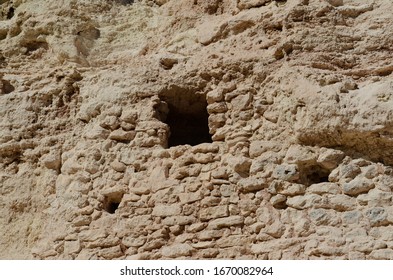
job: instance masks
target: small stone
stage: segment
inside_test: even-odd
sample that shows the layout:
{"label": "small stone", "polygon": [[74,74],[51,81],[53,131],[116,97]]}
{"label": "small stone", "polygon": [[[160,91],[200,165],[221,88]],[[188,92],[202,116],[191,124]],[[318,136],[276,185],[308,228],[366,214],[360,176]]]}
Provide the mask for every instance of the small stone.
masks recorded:
{"label": "small stone", "polygon": [[271,1],[272,0],[238,0],[238,5],[237,3],[238,8],[242,10],[243,9],[249,9],[254,7],[258,7],[263,5]]}
{"label": "small stone", "polygon": [[208,104],[212,104],[216,102],[220,102],[223,101],[223,93],[222,91],[217,89],[213,89],[212,91],[208,92],[206,96],[206,101],[207,99]]}
{"label": "small stone", "polygon": [[366,167],[365,167],[363,171],[364,176],[368,179],[372,179],[378,176],[381,172],[381,170],[379,170],[378,166],[374,165],[370,165]]}
{"label": "small stone", "polygon": [[223,231],[221,230],[205,230],[198,233],[197,238],[200,240],[211,240],[221,238],[223,235]]}
{"label": "small stone", "polygon": [[352,197],[346,195],[340,194],[336,195],[331,195],[327,196],[327,200],[323,207],[326,208],[331,208],[337,211],[345,211],[354,210],[357,206],[356,199]]}
{"label": "small stone", "polygon": [[136,135],[136,132],[134,131],[125,131],[121,129],[117,129],[119,130],[112,131],[109,136],[109,139],[121,142],[128,142],[134,139]]}
{"label": "small stone", "polygon": [[201,200],[201,206],[209,207],[218,205],[221,201],[221,198],[220,197],[216,197],[209,196],[205,197],[205,198]]}
{"label": "small stone", "polygon": [[297,238],[289,238],[285,239],[279,239],[271,240],[251,245],[251,252],[255,254],[259,254],[268,253],[277,250],[287,249],[296,244],[299,244],[300,240]]}
{"label": "small stone", "polygon": [[271,204],[276,208],[281,209],[286,207],[286,202],[287,198],[286,196],[281,194],[278,194],[274,196],[270,199]]}
{"label": "small stone", "polygon": [[79,233],[79,237],[81,241],[86,241],[90,242],[107,237],[108,234],[104,231],[100,230],[86,230]]}
{"label": "small stone", "polygon": [[61,168],[61,173],[64,174],[74,174],[83,169],[82,165],[78,163],[78,162],[74,157],[70,157],[64,162]]}
{"label": "small stone", "polygon": [[81,216],[79,216],[75,218],[72,222],[72,223],[75,227],[79,227],[83,226],[88,225],[90,224],[92,220],[91,216],[83,215]]}
{"label": "small stone", "polygon": [[[276,152],[280,150],[280,148],[275,141],[269,141],[261,140],[259,141],[253,141],[250,143],[249,152],[251,158],[255,158],[260,156],[266,152],[272,152],[270,151]],[[269,157],[265,157],[263,161],[269,161]],[[273,155],[276,153],[271,153],[273,159],[274,157]],[[275,161],[274,159],[271,161]]]}
{"label": "small stone", "polygon": [[196,223],[192,224],[187,228],[186,229],[187,232],[194,233],[198,232],[204,229],[207,225],[206,223]]}
{"label": "small stone", "polygon": [[191,241],[196,239],[195,234],[191,233],[184,233],[180,235],[175,238],[174,242],[177,243],[186,243],[187,241]]}
{"label": "small stone", "polygon": [[344,224],[359,224],[363,216],[361,212],[359,211],[348,211],[350,212],[345,212],[342,217],[342,220]]}
{"label": "small stone", "polygon": [[64,246],[64,254],[69,255],[76,254],[80,252],[82,248],[79,240],[75,240],[77,241],[65,241]]}
{"label": "small stone", "polygon": [[279,179],[285,181],[294,181],[299,179],[299,173],[296,165],[292,164],[288,165],[279,165],[274,169],[273,174],[272,176],[277,179]]}
{"label": "small stone", "polygon": [[317,163],[322,167],[326,169],[331,170],[335,169],[341,162],[344,158],[345,156],[344,152],[343,152],[339,150],[329,149],[323,148],[322,151],[317,160]]}
{"label": "small stone", "polygon": [[182,193],[181,193],[178,195],[181,203],[183,204],[187,204],[195,202],[200,200],[204,197],[203,196],[200,191],[196,191],[198,192]]}
{"label": "small stone", "polygon": [[166,242],[160,239],[156,239],[148,242],[141,247],[141,251],[150,251],[161,248],[163,246],[167,243]]}
{"label": "small stone", "polygon": [[124,238],[123,238],[122,242],[125,246],[130,247],[138,247],[136,248],[143,246],[146,242],[146,238],[144,237],[138,237],[128,236]]}
{"label": "small stone", "polygon": [[150,193],[151,191],[151,190],[150,186],[146,185],[144,185],[142,186],[130,188],[132,189],[130,191],[135,194],[139,196],[142,195],[146,195]]}
{"label": "small stone", "polygon": [[191,245],[187,244],[178,244],[174,245],[162,248],[162,256],[165,257],[173,258],[178,257],[191,256],[194,250],[194,249]]}
{"label": "small stone", "polygon": [[265,227],[265,224],[261,222],[257,222],[253,224],[250,227],[252,233],[254,233],[258,234],[261,230],[262,229]]}
{"label": "small stone", "polygon": [[114,161],[109,165],[116,171],[119,172],[125,172],[126,168],[126,165],[123,163],[116,160]]}
{"label": "small stone", "polygon": [[104,120],[100,123],[100,126],[105,129],[111,130],[115,130],[116,129],[120,126],[118,118],[115,116],[106,116]]}
{"label": "small stone", "polygon": [[229,163],[233,168],[235,172],[240,173],[249,173],[250,167],[252,163],[253,162],[249,159],[245,157],[235,157],[231,158]]}
{"label": "small stone", "polygon": [[207,221],[213,219],[219,218],[226,217],[229,215],[228,206],[226,205],[221,205],[219,206],[218,206],[206,208],[201,209],[199,213],[199,218],[200,216],[201,221]]}
{"label": "small stone", "polygon": [[285,157],[285,161],[291,164],[295,164],[300,166],[307,166],[314,165],[316,162],[317,158],[317,154],[308,147],[299,145],[292,145],[288,150]]}
{"label": "small stone", "polygon": [[183,231],[183,227],[180,225],[172,225],[174,226],[170,226],[169,230],[171,231],[169,232],[176,236],[182,233]]}
{"label": "small stone", "polygon": [[160,65],[163,69],[168,70],[172,68],[174,68],[172,67],[180,61],[177,58],[173,57],[161,57],[159,60]]}
{"label": "small stone", "polygon": [[284,233],[286,228],[285,227],[283,223],[282,224],[279,220],[275,220],[271,225],[267,225],[266,227],[261,230],[260,234],[266,234],[275,238],[280,238]]}
{"label": "small stone", "polygon": [[219,254],[219,250],[216,248],[210,248],[202,250],[198,253],[200,253],[201,257],[206,258],[216,258]]}
{"label": "small stone", "polygon": [[330,213],[327,210],[323,209],[311,209],[309,212],[309,216],[311,220],[314,224],[318,226],[323,225],[328,225],[330,221],[331,217]]}
{"label": "small stone", "polygon": [[150,225],[153,223],[152,216],[150,215],[138,215],[140,216],[135,216],[128,219],[126,222],[129,228],[140,227],[145,227]]}
{"label": "small stone", "polygon": [[219,151],[219,147],[217,144],[213,143],[203,143],[196,145],[192,147],[191,152],[195,154],[198,153],[206,153],[204,154],[211,153],[216,153]]}
{"label": "small stone", "polygon": [[342,165],[339,170],[340,171],[340,175],[345,181],[345,178],[347,182],[354,178],[361,173],[361,171],[360,167],[352,163],[347,165]]}
{"label": "small stone", "polygon": [[388,219],[388,215],[386,210],[384,208],[380,207],[374,207],[376,208],[368,209],[365,214],[366,216],[370,221],[371,226],[381,226],[386,225],[389,223]]}
{"label": "small stone", "polygon": [[214,241],[201,241],[203,242],[194,243],[190,245],[196,249],[204,249],[214,247],[215,243]]}
{"label": "small stone", "polygon": [[102,195],[107,199],[113,201],[120,201],[125,193],[127,192],[127,188],[124,186],[120,185],[116,185],[112,187],[107,189],[103,189],[101,192]]}
{"label": "small stone", "polygon": [[237,192],[235,190],[235,186],[233,185],[221,185],[220,188],[220,192],[223,197],[230,197],[233,193]]}
{"label": "small stone", "polygon": [[359,194],[368,192],[371,189],[375,187],[374,183],[369,179],[367,179],[362,177],[358,177],[347,183],[344,183],[343,188],[343,192],[346,194],[353,196],[359,195]]}
{"label": "small stone", "polygon": [[99,256],[109,260],[117,258],[123,255],[123,253],[120,246],[114,246],[116,247],[104,248],[100,249],[98,253]]}
{"label": "small stone", "polygon": [[207,106],[207,110],[209,114],[224,113],[228,110],[227,106],[225,102],[220,102],[218,103],[213,103]]}
{"label": "small stone", "polygon": [[333,6],[338,7],[338,6],[342,6],[344,4],[343,1],[344,0],[324,0]]}
{"label": "small stone", "polygon": [[378,260],[392,260],[393,258],[393,249],[379,249],[381,250],[376,250],[372,252],[371,251],[370,257],[371,259]]}
{"label": "small stone", "polygon": [[309,208],[323,205],[323,199],[321,196],[314,194],[307,194],[305,195],[292,197],[288,197],[287,200],[286,204],[290,207],[301,210]]}
{"label": "small stone", "polygon": [[276,180],[274,181],[273,181],[269,188],[271,187],[274,188],[275,193],[284,194],[282,195],[289,196],[293,196],[305,194],[306,186],[301,184],[291,183],[284,181]]}
{"label": "small stone", "polygon": [[360,195],[357,197],[358,201],[362,195],[365,203],[361,205],[367,205],[370,207],[374,207],[386,205],[391,205],[393,197],[392,193],[390,192],[385,192],[374,188],[375,189],[370,190],[367,194]]}
{"label": "small stone", "polygon": [[348,259],[351,260],[365,260],[366,258],[365,259],[365,254],[361,252],[349,252],[348,255]]}
{"label": "small stone", "polygon": [[194,223],[196,220],[196,218],[191,216],[169,216],[171,217],[167,217],[161,222],[165,225],[171,226],[176,225],[188,225]]}
{"label": "small stone", "polygon": [[230,177],[229,176],[227,168],[223,167],[220,167],[212,171],[211,176],[215,179],[222,179],[226,180]]}
{"label": "small stone", "polygon": [[112,236],[108,236],[108,237],[100,239],[98,239],[93,242],[88,243],[85,247],[90,248],[100,248],[100,247],[104,248],[109,247],[113,247],[120,244],[120,240],[118,237]]}
{"label": "small stone", "polygon": [[61,163],[61,157],[60,152],[56,151],[51,151],[50,153],[43,156],[41,160],[42,160],[42,162],[46,168],[56,170],[56,171],[60,169]]}
{"label": "small stone", "polygon": [[245,218],[244,224],[247,226],[249,226],[255,223],[256,222],[256,218],[255,218],[248,216]]}
{"label": "small stone", "polygon": [[321,182],[323,183],[314,184],[310,185],[307,189],[307,192],[313,193],[321,195],[322,194],[337,194],[341,193],[341,189],[339,185],[335,183]]}
{"label": "small stone", "polygon": [[265,178],[261,178],[250,177],[242,179],[238,182],[238,185],[239,191],[244,192],[255,192],[263,189],[268,187],[267,182]]}
{"label": "small stone", "polygon": [[247,236],[241,235],[231,235],[231,236],[220,238],[216,243],[218,247],[223,248],[233,247],[238,246],[242,244],[247,244],[249,243],[249,239]]}

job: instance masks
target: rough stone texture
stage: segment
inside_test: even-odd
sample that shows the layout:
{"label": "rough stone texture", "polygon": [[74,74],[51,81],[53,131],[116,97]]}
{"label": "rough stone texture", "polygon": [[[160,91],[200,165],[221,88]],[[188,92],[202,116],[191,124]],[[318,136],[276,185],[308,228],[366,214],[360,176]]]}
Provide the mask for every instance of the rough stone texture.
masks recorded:
{"label": "rough stone texture", "polygon": [[393,259],[393,73],[393,2],[388,0],[303,0],[281,1],[259,0],[150,0],[120,1],[94,0],[46,1],[14,0],[0,3],[0,259],[241,259]]}

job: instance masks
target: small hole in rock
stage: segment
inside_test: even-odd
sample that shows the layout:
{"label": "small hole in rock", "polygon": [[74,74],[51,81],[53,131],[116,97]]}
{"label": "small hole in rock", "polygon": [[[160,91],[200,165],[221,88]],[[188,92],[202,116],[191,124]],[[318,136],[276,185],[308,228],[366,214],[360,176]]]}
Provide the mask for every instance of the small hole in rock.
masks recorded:
{"label": "small hole in rock", "polygon": [[8,94],[14,91],[15,89],[15,88],[10,82],[6,80],[3,80],[1,81],[3,85],[3,89],[0,88],[0,93],[7,94]]}
{"label": "small hole in rock", "polygon": [[105,197],[103,205],[103,209],[110,214],[114,214],[118,208],[120,204],[122,197],[116,196],[118,197]]}
{"label": "small hole in rock", "polygon": [[48,43],[44,42],[32,41],[23,45],[27,50],[26,54],[29,55],[33,52],[37,50],[42,48],[43,49],[48,50]]}
{"label": "small hole in rock", "polygon": [[281,209],[283,210],[288,208],[288,204],[287,206],[286,201],[282,201],[284,202],[281,202],[273,206],[277,209]]}
{"label": "small hole in rock", "polygon": [[117,2],[123,5],[129,5],[134,3],[134,0],[114,0]]}
{"label": "small hole in rock", "polygon": [[108,213],[112,214],[115,213],[116,209],[117,210],[120,203],[114,202],[110,202],[107,207],[107,209],[106,209]]}
{"label": "small hole in rock", "polygon": [[316,184],[325,182],[329,182],[329,179],[330,171],[322,168],[319,166],[311,166],[313,167],[309,167],[302,172],[304,175],[302,180],[304,184],[309,186],[313,184]]}
{"label": "small hole in rock", "polygon": [[11,19],[14,15],[15,10],[13,9],[15,8],[11,7],[10,8],[8,11],[7,15],[7,19]]}
{"label": "small hole in rock", "polygon": [[277,4],[277,6],[284,6],[287,2],[287,0],[275,0],[275,1]]}

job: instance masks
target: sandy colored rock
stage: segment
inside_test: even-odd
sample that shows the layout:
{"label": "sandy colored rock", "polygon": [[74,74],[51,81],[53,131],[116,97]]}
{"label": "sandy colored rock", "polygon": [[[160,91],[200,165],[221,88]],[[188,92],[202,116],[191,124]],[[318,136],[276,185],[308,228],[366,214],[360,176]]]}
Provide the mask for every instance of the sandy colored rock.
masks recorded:
{"label": "sandy colored rock", "polygon": [[345,194],[352,195],[352,196],[367,192],[371,189],[374,188],[374,185],[372,181],[368,179],[359,177],[358,177],[353,180],[349,182],[344,184],[343,189],[343,191]]}
{"label": "sandy colored rock", "polygon": [[181,211],[182,209],[180,205],[171,205],[157,204],[153,209],[152,215],[157,216],[163,217],[168,216],[173,216],[181,214]]}
{"label": "sandy colored rock", "polygon": [[392,83],[393,1],[294,0],[290,1],[248,0],[215,0],[203,1],[181,0],[123,0],[45,1],[19,0],[0,3],[0,259],[374,259],[392,259],[393,187],[393,87]]}
{"label": "sandy colored rock", "polygon": [[164,247],[162,250],[162,255],[165,257],[179,257],[190,256],[194,250],[193,247],[188,244],[176,244],[178,245],[173,245],[168,247]]}

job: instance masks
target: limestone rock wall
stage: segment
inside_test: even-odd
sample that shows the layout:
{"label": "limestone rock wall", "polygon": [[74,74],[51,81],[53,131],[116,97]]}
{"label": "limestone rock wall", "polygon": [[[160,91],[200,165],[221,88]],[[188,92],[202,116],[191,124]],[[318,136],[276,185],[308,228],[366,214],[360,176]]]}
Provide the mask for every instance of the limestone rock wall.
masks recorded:
{"label": "limestone rock wall", "polygon": [[51,1],[0,1],[0,208],[0,259],[146,259],[201,258],[250,259],[393,259],[393,135],[392,32],[393,18],[391,1],[313,0],[268,1],[262,0]]}

